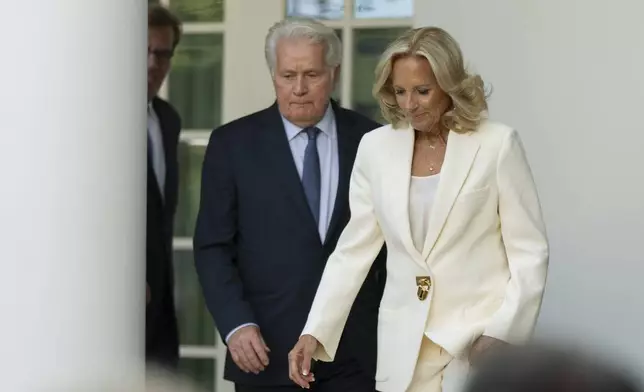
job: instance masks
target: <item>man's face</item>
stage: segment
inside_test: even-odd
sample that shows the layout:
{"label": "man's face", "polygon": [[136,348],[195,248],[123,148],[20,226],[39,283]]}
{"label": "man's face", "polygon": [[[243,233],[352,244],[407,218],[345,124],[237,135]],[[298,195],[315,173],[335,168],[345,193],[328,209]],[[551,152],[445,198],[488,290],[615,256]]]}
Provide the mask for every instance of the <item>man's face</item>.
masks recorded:
{"label": "man's face", "polygon": [[302,127],[312,126],[319,122],[324,115],[339,72],[339,67],[332,69],[326,66],[324,45],[311,42],[307,39],[282,39],[277,43],[274,83],[279,109],[282,115],[293,124]]}
{"label": "man's face", "polygon": [[174,50],[173,45],[174,36],[173,29],[169,26],[165,27],[148,27],[148,60],[147,64],[148,76],[148,88],[147,95],[149,101],[157,95],[160,88],[170,69],[172,55]]}

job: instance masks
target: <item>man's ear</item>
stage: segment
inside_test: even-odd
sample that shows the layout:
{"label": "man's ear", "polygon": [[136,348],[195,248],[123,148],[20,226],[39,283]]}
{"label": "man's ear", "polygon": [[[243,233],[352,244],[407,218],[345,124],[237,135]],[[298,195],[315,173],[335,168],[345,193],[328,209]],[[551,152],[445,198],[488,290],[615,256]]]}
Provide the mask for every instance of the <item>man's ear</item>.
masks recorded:
{"label": "man's ear", "polygon": [[334,88],[336,88],[340,80],[341,70],[341,66],[339,65],[332,70],[334,84]]}

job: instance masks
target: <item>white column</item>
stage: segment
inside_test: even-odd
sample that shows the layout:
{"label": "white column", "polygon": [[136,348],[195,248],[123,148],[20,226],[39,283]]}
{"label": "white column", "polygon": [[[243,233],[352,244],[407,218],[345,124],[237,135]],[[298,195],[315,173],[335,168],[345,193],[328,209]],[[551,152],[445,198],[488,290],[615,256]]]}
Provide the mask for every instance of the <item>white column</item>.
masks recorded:
{"label": "white column", "polygon": [[143,359],[145,223],[145,104],[146,3],[142,0],[31,0],[27,1],[1,0],[6,16],[0,26],[3,58],[0,62],[0,211],[0,390],[19,392],[44,390],[95,390],[103,382],[141,382]]}

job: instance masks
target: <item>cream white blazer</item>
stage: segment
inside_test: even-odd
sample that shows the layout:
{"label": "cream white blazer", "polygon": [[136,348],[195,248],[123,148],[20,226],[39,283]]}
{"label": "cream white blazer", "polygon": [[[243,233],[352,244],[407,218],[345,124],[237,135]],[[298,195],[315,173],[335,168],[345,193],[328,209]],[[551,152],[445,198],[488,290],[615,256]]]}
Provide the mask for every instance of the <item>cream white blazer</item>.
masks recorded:
{"label": "cream white blazer", "polygon": [[[351,218],[328,261],[303,333],[313,336],[321,343],[313,358],[332,362],[351,307],[373,261],[384,243],[387,247],[387,280],[379,312],[378,333],[377,389],[382,392],[404,392],[411,381],[423,336],[427,336],[457,358],[465,358],[471,344],[482,334],[513,343],[522,343],[531,336],[540,308],[546,279],[549,249],[535,184],[518,133],[505,125],[485,120],[476,132],[465,134],[450,132],[440,181],[422,253],[413,246],[409,220],[409,192],[414,141],[414,129],[394,129],[388,124],[365,135],[360,143],[350,182],[350,200]],[[418,277],[429,277],[429,294],[423,301],[416,285]]]}

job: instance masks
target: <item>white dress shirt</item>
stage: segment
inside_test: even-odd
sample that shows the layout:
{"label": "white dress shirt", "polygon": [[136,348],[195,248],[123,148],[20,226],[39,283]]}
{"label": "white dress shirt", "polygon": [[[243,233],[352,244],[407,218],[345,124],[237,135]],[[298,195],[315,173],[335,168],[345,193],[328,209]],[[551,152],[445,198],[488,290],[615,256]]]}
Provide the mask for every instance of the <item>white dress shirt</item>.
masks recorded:
{"label": "white dress shirt", "polygon": [[[338,187],[339,169],[339,159],[337,137],[337,127],[335,117],[331,105],[329,105],[322,120],[315,125],[321,131],[317,138],[317,146],[320,162],[321,177],[319,225],[318,229],[321,241],[324,243],[333,212]],[[295,164],[301,180],[303,173],[305,151],[308,143],[308,135],[302,132],[302,128],[282,117],[282,119]],[[250,323],[245,323],[234,329],[226,336],[226,343],[235,332],[244,327],[256,324]]]}
{"label": "white dress shirt", "polygon": [[147,129],[148,135],[152,149],[151,154],[152,164],[160,190],[162,197],[165,195],[164,190],[166,174],[165,152],[164,149],[162,133],[159,119],[154,110],[151,103],[148,104]]}

